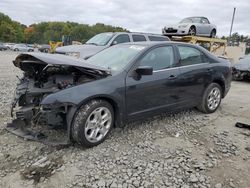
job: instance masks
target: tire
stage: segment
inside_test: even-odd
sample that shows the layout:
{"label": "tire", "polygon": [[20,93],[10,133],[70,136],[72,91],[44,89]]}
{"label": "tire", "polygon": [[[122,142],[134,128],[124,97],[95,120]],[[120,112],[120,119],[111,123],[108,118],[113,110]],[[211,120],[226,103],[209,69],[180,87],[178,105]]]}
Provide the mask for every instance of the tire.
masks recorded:
{"label": "tire", "polygon": [[15,50],[14,48],[14,51],[18,51],[20,50],[16,48]]}
{"label": "tire", "polygon": [[[110,103],[104,100],[91,100],[91,101],[81,106],[75,114],[72,123],[71,128],[71,132],[73,140],[79,144],[85,147],[92,147],[97,145],[103,142],[106,138],[110,132],[113,127],[114,121],[114,112],[113,108]],[[107,116],[106,120],[102,120],[103,122],[101,125],[101,119]]]}
{"label": "tire", "polygon": [[217,30],[213,29],[210,34],[210,38],[215,38],[216,36],[216,31]]}
{"label": "tire", "polygon": [[188,35],[195,36],[196,36],[196,28],[193,26],[191,26],[188,32]]}
{"label": "tire", "polygon": [[[199,106],[196,107],[201,111],[201,112],[209,114],[210,113],[212,113],[216,111],[220,105],[222,97],[222,89],[220,85],[216,83],[212,83],[206,88],[202,98],[202,100]],[[210,100],[210,104],[209,102]]]}

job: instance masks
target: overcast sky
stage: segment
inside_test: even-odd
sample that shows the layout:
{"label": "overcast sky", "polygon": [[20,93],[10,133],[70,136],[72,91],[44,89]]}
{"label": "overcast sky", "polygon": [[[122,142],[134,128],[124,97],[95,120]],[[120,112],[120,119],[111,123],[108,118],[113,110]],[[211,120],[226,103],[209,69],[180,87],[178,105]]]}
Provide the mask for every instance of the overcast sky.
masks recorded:
{"label": "overcast sky", "polygon": [[0,11],[8,15],[13,19],[27,25],[44,21],[71,21],[89,24],[102,23],[116,26],[120,26],[132,31],[160,33],[163,26],[179,22],[182,18],[192,16],[206,16],[212,23],[217,24],[218,36],[229,35],[230,25],[233,11],[233,7],[236,7],[235,24],[234,22],[233,32],[238,32],[245,35],[250,35],[250,0],[211,0],[207,1],[201,0],[0,0]]}

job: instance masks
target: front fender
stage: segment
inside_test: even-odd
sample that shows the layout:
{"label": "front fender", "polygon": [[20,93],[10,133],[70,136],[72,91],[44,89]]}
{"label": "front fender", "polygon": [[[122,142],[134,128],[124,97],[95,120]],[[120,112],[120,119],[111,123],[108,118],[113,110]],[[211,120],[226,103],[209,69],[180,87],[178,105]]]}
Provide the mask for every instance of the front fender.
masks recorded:
{"label": "front fender", "polygon": [[86,83],[76,86],[62,90],[58,92],[47,95],[41,102],[41,105],[49,105],[68,104],[72,104],[69,106],[76,106],[76,108],[80,107],[83,104],[92,99],[97,98],[102,98],[106,99],[110,102],[114,102],[118,110],[119,108],[119,116],[123,116],[121,118],[123,121],[123,117],[125,113],[125,82],[124,80],[126,73],[123,73],[116,76],[112,76],[102,79]]}

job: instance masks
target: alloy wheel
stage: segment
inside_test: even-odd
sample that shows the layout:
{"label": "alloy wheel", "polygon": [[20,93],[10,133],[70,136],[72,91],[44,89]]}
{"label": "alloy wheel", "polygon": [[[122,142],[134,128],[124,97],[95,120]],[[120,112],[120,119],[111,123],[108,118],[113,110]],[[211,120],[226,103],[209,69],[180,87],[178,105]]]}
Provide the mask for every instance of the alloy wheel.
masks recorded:
{"label": "alloy wheel", "polygon": [[210,110],[214,110],[219,106],[221,98],[221,93],[219,88],[216,87],[212,89],[209,94],[207,98],[207,103],[208,107]]}
{"label": "alloy wheel", "polygon": [[191,27],[189,30],[189,35],[194,36],[196,35],[196,31],[194,27]]}
{"label": "alloy wheel", "polygon": [[109,109],[105,107],[100,107],[98,108],[97,108],[93,111],[89,115],[85,124],[85,132],[84,132],[86,139],[90,142],[94,143],[99,141],[105,137],[105,136],[109,131],[111,127],[112,123],[112,115]]}

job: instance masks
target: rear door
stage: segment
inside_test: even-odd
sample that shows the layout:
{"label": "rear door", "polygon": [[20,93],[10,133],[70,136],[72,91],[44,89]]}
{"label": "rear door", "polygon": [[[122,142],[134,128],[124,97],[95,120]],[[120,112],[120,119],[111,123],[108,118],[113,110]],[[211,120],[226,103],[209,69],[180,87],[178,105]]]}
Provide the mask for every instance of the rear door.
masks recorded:
{"label": "rear door", "polygon": [[191,46],[181,45],[177,45],[177,50],[178,48],[179,54],[180,70],[181,74],[179,78],[179,85],[181,89],[181,100],[186,101],[186,104],[192,105],[195,104],[200,101],[201,98],[203,94],[205,88],[212,80],[212,74],[213,70],[211,65],[209,62],[209,60],[204,53],[197,48]]}
{"label": "rear door", "polygon": [[146,37],[144,35],[134,34],[132,36],[133,42],[142,42],[146,41]]}
{"label": "rear door", "polygon": [[[176,63],[176,56],[174,52],[174,48],[170,45],[166,45],[154,48],[149,51],[139,60],[137,65],[129,72],[126,78],[126,97],[127,113],[128,117],[140,115],[146,113],[150,113],[154,111],[158,111],[175,106],[179,102],[178,99],[179,98],[176,85],[180,71],[178,67],[174,67]],[[134,70],[139,66],[149,66],[153,67],[153,75],[141,76],[140,79],[134,76]]]}

